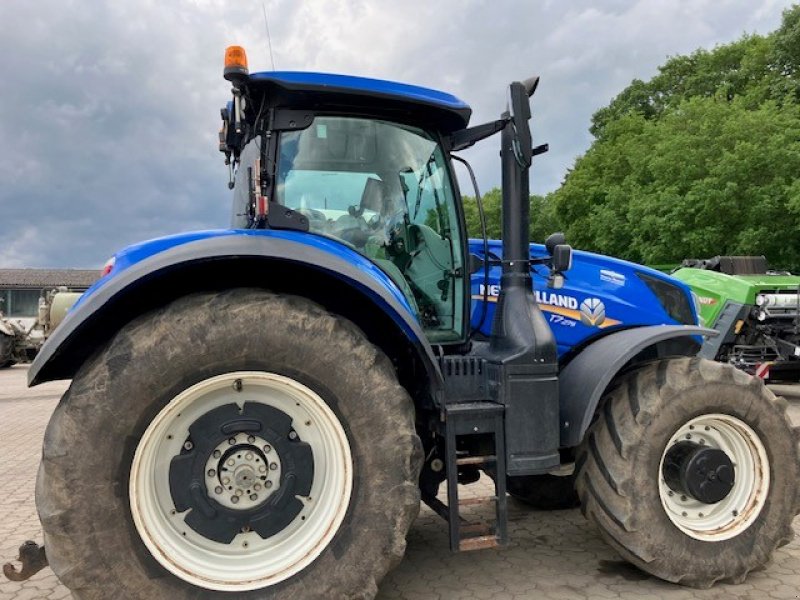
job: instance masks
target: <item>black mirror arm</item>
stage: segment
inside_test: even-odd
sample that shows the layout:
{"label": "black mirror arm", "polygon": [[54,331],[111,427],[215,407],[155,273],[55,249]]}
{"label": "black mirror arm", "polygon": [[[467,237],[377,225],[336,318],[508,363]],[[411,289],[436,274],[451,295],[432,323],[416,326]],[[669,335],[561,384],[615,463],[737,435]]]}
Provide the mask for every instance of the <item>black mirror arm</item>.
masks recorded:
{"label": "black mirror arm", "polygon": [[455,152],[463,150],[470,147],[476,143],[493,135],[501,131],[510,120],[506,118],[475,126],[470,128],[457,131],[449,136],[450,148],[451,152]]}

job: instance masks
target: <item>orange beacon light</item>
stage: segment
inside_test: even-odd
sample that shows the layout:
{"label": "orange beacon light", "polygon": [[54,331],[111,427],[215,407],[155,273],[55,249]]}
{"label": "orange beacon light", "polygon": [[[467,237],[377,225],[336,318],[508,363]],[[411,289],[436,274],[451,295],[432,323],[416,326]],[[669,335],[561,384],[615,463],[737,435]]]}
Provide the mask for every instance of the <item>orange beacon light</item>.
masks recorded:
{"label": "orange beacon light", "polygon": [[244,79],[248,77],[249,73],[246,53],[243,47],[239,46],[228,46],[225,51],[224,78],[232,82],[239,79]]}

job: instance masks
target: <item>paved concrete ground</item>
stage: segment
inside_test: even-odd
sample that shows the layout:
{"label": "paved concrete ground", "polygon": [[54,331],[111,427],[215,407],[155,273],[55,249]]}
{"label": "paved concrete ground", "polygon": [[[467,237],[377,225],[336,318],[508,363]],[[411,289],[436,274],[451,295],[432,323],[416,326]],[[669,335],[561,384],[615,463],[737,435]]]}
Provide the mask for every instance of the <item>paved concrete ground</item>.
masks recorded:
{"label": "paved concrete ground", "polygon": [[[410,531],[406,560],[383,582],[379,596],[380,600],[437,600],[476,599],[511,600],[532,599],[555,600],[620,598],[633,600],[740,599],[800,599],[800,537],[776,553],[773,563],[765,570],[751,575],[742,586],[719,585],[709,590],[697,591],[668,584],[654,579],[622,562],[602,541],[577,510],[546,513],[531,511],[512,501],[510,505],[511,546],[502,550],[489,550],[453,555],[448,552],[445,523],[425,507]],[[20,366],[0,372],[0,550],[0,562],[13,558],[20,543],[31,538],[42,540],[34,504],[34,484],[42,436],[49,416],[66,385],[54,383],[27,390],[24,385],[26,369]],[[59,584],[51,570],[47,569],[21,585],[0,579],[0,600],[69,599],[69,592]],[[489,487],[479,485],[466,488],[467,493],[485,493]],[[800,403],[792,408],[793,417],[800,423]],[[799,518],[794,529],[800,534]]]}

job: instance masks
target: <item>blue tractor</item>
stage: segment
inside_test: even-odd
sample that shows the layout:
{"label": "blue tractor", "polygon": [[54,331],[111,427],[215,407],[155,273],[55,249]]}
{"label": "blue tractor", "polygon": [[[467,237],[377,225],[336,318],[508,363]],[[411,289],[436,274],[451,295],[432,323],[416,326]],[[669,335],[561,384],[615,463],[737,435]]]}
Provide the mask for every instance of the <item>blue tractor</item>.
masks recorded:
{"label": "blue tractor", "polygon": [[[220,145],[231,168],[232,228],[182,234],[137,244],[119,252],[42,349],[29,372],[30,385],[71,377],[72,381],[47,427],[36,495],[49,565],[78,599],[301,598],[372,598],[382,577],[403,557],[407,532],[423,501],[447,520],[454,552],[507,544],[507,491],[533,504],[561,506],[576,502],[616,551],[640,568],[666,580],[704,588],[719,580],[740,581],[792,537],[791,521],[798,509],[798,446],[784,405],[758,381],[730,366],[696,358],[703,337],[715,333],[700,326],[688,288],[654,270],[573,250],[556,234],[543,246],[529,244],[529,167],[545,147],[532,145],[529,102],[539,79],[511,83],[507,109],[496,121],[470,127],[470,106],[446,93],[398,83],[345,76],[290,72],[249,73],[242,48],[226,51],[225,78],[232,83],[232,100],[224,109]],[[495,134],[501,139],[503,241],[469,240],[453,164],[457,152]],[[492,524],[465,522],[458,485],[476,481],[482,472],[493,479]]]}

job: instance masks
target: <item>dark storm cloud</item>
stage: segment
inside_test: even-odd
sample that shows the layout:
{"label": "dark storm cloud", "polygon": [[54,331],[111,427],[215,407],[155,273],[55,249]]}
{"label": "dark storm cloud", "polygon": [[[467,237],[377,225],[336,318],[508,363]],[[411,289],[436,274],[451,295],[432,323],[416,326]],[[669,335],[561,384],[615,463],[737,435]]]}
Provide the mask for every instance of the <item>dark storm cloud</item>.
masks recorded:
{"label": "dark storm cloud", "polygon": [[[4,82],[0,110],[0,214],[0,266],[98,266],[118,248],[132,242],[177,231],[226,226],[229,200],[225,169],[215,149],[219,107],[227,100],[228,87],[221,77],[221,55],[226,44],[241,43],[247,47],[254,71],[268,68],[261,2],[32,2],[4,0],[0,4],[0,81]],[[536,138],[550,143],[552,151],[537,163],[532,190],[542,192],[557,187],[566,170],[591,141],[587,131],[590,115],[636,77],[650,77],[666,56],[729,41],[746,32],[775,29],[786,2],[754,1],[677,1],[543,2],[455,0],[402,2],[345,0],[267,1],[276,65],[280,69],[336,71],[412,82],[448,90],[467,100],[475,109],[475,123],[496,117],[504,107],[506,83],[538,72],[543,80],[534,102]],[[496,139],[470,152],[484,190],[500,183]]]}

